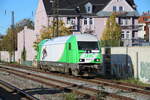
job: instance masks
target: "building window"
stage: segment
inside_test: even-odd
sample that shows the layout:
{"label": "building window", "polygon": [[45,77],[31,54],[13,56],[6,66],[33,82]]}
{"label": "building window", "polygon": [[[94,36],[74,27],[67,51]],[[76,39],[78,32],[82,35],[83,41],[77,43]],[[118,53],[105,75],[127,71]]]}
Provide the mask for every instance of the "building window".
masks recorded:
{"label": "building window", "polygon": [[113,6],[113,11],[116,12],[117,10],[116,6]]}
{"label": "building window", "polygon": [[126,38],[129,39],[129,35],[130,31],[127,31],[126,34]]}
{"label": "building window", "polygon": [[120,25],[123,25],[123,19],[120,18]]}
{"label": "building window", "polygon": [[90,25],[94,24],[93,23],[93,19],[91,17],[89,20]]}
{"label": "building window", "polygon": [[132,33],[132,38],[136,37],[135,36],[135,32]]}
{"label": "building window", "polygon": [[67,20],[67,24],[71,24],[71,25],[75,24],[75,17],[68,17]]}
{"label": "building window", "polygon": [[90,7],[91,9],[90,5],[87,9],[88,12],[90,12]]}
{"label": "building window", "polygon": [[119,8],[120,13],[122,10],[123,12],[123,7],[121,5]]}
{"label": "building window", "polygon": [[125,19],[125,25],[128,25],[128,19]]}
{"label": "building window", "polygon": [[121,38],[123,39],[124,38],[124,34],[121,34]]}
{"label": "building window", "polygon": [[130,33],[128,30],[127,33]]}
{"label": "building window", "polygon": [[84,18],[84,25],[87,25],[87,18]]}
{"label": "building window", "polygon": [[129,39],[129,34],[126,34],[126,38]]}
{"label": "building window", "polygon": [[70,24],[70,18],[68,16],[67,20],[67,24]]}
{"label": "building window", "polygon": [[149,21],[149,19],[148,18],[144,18],[144,21]]}

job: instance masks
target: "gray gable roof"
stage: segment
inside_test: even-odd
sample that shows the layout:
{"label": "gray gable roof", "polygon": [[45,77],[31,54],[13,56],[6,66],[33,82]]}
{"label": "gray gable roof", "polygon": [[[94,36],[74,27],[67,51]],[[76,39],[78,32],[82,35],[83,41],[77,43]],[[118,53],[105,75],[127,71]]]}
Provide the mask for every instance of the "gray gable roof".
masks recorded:
{"label": "gray gable roof", "polygon": [[[75,9],[76,8],[78,3],[84,0],[59,0],[59,9],[62,9],[60,10],[59,10],[59,14],[62,15],[69,15],[67,14],[71,15],[70,14],[76,15],[77,13]],[[44,5],[46,10],[47,15],[52,15],[53,13],[52,7],[52,3],[50,3],[50,0],[43,0]]]}
{"label": "gray gable roof", "polygon": [[[59,15],[79,15],[80,12],[81,16],[83,13],[83,15],[87,15],[85,10],[84,5],[89,2],[93,5],[93,14],[90,15],[95,15],[95,14],[103,9],[111,0],[59,0]],[[44,6],[46,10],[47,15],[52,15],[53,13],[52,7],[52,3],[50,3],[50,0],[43,0]],[[129,4],[131,7],[135,9],[134,6],[135,8],[134,4],[135,5],[133,0],[126,0]],[[77,9],[78,8],[80,9]]]}
{"label": "gray gable roof", "polygon": [[133,9],[136,9],[135,5],[134,0],[126,0]]}

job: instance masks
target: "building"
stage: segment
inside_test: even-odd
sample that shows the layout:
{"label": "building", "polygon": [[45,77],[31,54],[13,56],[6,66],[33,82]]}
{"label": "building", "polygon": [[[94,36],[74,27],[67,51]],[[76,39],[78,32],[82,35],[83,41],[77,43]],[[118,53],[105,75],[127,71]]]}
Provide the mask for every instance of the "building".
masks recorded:
{"label": "building", "polygon": [[16,56],[15,60],[18,62],[21,62],[23,49],[25,48],[26,52],[26,60],[29,61],[33,61],[33,59],[34,59],[36,55],[36,51],[34,50],[33,45],[36,40],[36,35],[33,29],[31,29],[26,26],[25,26],[23,30],[20,32],[16,34],[18,34],[17,37],[18,38],[17,41],[17,48],[18,48],[16,52]]}
{"label": "building", "polygon": [[[138,24],[138,20],[137,20],[139,15],[136,9],[136,6],[133,0],[59,0],[59,6],[58,11],[59,15],[59,19],[63,20],[66,25],[67,26],[71,26],[74,33],[75,32],[90,33],[96,35],[100,39],[101,36],[105,27],[106,23],[107,20],[112,13],[115,12],[117,15],[116,21],[121,25],[122,29],[122,40],[124,41],[124,45],[129,45],[131,46],[134,42],[135,39],[137,39]],[[39,2],[38,7],[36,11],[35,26],[35,31],[38,37],[43,26],[48,26],[52,24],[51,22],[52,22],[54,16],[53,14],[53,10],[52,6],[53,0],[39,0]]]}
{"label": "building", "polygon": [[[90,33],[95,35],[100,39],[106,24],[106,22],[110,15],[114,12],[118,15],[116,19],[117,22],[121,25],[122,29],[122,39],[124,42],[124,46],[129,45],[127,46],[131,46],[135,41],[133,40],[137,38],[137,28],[138,19],[137,21],[138,16],[138,12],[137,12],[135,4],[133,0],[59,0],[59,19],[64,21],[65,25],[67,26],[71,26],[74,33],[80,33],[78,32],[86,33]],[[25,46],[27,53],[27,61],[32,61],[35,57],[36,53],[33,47],[35,41],[40,35],[40,30],[44,27],[42,26],[47,26],[52,25],[53,18],[54,18],[52,5],[52,1],[54,0],[39,0],[38,6],[36,10],[35,19],[35,26],[34,30],[33,30],[26,28],[19,33],[18,34],[18,50],[16,53],[16,57],[17,55],[16,61],[20,61],[21,59],[21,54]]]}
{"label": "building", "polygon": [[139,18],[138,20],[139,24],[139,30],[138,34],[139,38],[141,38],[147,41],[148,42],[150,42],[150,12],[148,11],[149,12],[144,12]]}

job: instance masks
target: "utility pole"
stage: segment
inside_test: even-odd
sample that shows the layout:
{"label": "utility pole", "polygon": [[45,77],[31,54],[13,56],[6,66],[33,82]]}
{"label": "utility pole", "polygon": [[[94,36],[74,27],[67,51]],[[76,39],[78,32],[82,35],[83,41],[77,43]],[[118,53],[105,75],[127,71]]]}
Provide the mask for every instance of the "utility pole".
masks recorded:
{"label": "utility pole", "polygon": [[13,62],[15,62],[15,38],[14,25],[14,11],[11,12],[12,16],[11,19],[12,17],[12,26],[11,24],[12,31],[12,40],[11,38],[12,42],[12,52],[13,58]]}
{"label": "utility pole", "polygon": [[[59,0],[53,0],[52,3],[53,17],[53,37],[55,37],[59,36],[59,28],[58,30],[59,26],[59,24],[58,26],[59,22],[59,16],[58,18],[59,14],[59,9],[58,11],[59,5]],[[56,29],[55,27],[56,25]],[[55,34],[55,32],[56,32],[56,33]]]}
{"label": "utility pole", "polygon": [[59,22],[59,17],[58,19],[59,13],[59,9],[58,11],[59,7],[59,0],[56,0],[56,36],[59,36],[59,28],[58,30],[59,26],[58,28],[59,24],[58,26]]}

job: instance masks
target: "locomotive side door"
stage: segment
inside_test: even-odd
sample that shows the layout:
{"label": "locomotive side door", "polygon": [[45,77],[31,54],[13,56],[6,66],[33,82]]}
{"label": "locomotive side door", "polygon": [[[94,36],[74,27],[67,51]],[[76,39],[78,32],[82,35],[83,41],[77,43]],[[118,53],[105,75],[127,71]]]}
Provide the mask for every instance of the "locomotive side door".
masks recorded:
{"label": "locomotive side door", "polygon": [[70,63],[76,63],[76,45],[74,43],[70,42],[68,44],[68,48],[67,52],[68,50],[67,55],[67,62]]}
{"label": "locomotive side door", "polygon": [[71,52],[72,46],[71,48],[71,43],[69,41],[68,45],[67,50],[68,48],[67,52],[68,50],[67,55],[67,62],[70,63],[71,63],[71,55],[72,57]]}

